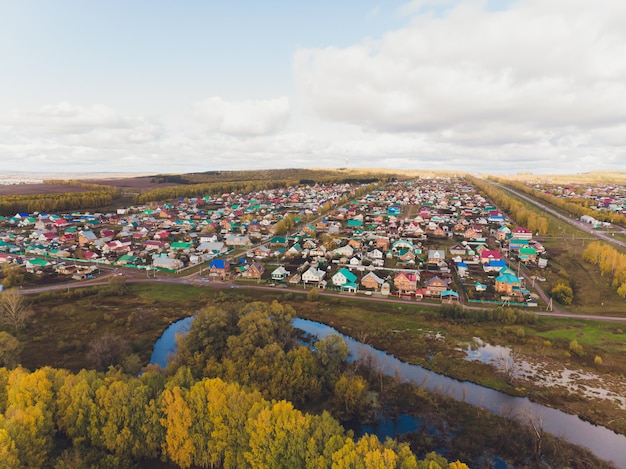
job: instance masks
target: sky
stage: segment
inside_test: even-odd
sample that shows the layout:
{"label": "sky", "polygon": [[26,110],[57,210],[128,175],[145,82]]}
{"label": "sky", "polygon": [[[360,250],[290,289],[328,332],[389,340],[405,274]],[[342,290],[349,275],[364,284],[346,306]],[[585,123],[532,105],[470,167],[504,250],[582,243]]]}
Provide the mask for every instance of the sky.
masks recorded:
{"label": "sky", "polygon": [[386,0],[248,1],[189,0],[0,0],[0,171],[174,173],[240,169],[296,168],[379,168],[468,171],[475,173],[506,173],[569,174],[600,170],[626,170],[626,4],[623,0]]}

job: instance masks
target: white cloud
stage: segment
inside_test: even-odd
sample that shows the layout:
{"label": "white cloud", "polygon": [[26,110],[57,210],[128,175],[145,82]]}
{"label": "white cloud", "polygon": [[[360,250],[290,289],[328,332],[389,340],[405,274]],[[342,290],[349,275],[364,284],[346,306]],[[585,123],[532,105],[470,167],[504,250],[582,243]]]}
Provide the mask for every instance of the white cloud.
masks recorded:
{"label": "white cloud", "polygon": [[[626,30],[622,27],[626,19],[626,3],[618,1],[606,2],[602,8],[591,8],[586,1],[555,1],[528,0],[515,2],[508,11],[489,12],[482,2],[461,2],[449,7],[440,17],[426,13],[415,16],[407,27],[390,33],[377,41],[367,41],[347,48],[301,49],[295,55],[294,68],[302,100],[309,110],[322,118],[353,123],[376,131],[403,132],[423,132],[440,131],[471,123],[475,125],[490,125],[503,122],[510,126],[521,125],[531,129],[575,127],[589,129],[622,122],[626,119],[626,60]],[[422,7],[428,2],[413,2],[415,8]]]}
{"label": "white cloud", "polygon": [[228,101],[218,96],[215,96],[196,103],[195,109],[198,116],[211,132],[220,133],[235,136],[258,136],[273,133],[282,129],[288,120],[290,112],[290,105],[287,97],[280,97],[276,99]]}
{"label": "white cloud", "polygon": [[[487,0],[414,0],[400,11],[405,26],[376,39],[366,38],[347,47],[296,50],[292,65],[297,95],[263,100],[231,100],[218,96],[197,101],[191,110],[184,105],[195,100],[193,89],[172,92],[177,104],[168,106],[155,94],[151,110],[160,117],[149,117],[98,104],[80,105],[64,102],[31,109],[0,113],[0,160],[4,169],[32,169],[87,168],[94,171],[132,171],[164,172],[293,167],[372,167],[436,169],[483,172],[567,172],[622,168],[626,157],[626,41],[626,1],[605,0],[601,7],[591,6],[587,0],[504,0],[495,12]],[[249,83],[255,94],[264,92],[260,84]],[[373,21],[379,13],[375,7],[368,18]]]}
{"label": "white cloud", "polygon": [[32,128],[42,132],[51,133],[79,133],[102,127],[109,128],[125,128],[129,126],[129,121],[112,109],[104,105],[79,106],[66,102],[62,102],[52,105],[45,105],[36,110],[15,110],[0,116],[0,124],[25,128]]}

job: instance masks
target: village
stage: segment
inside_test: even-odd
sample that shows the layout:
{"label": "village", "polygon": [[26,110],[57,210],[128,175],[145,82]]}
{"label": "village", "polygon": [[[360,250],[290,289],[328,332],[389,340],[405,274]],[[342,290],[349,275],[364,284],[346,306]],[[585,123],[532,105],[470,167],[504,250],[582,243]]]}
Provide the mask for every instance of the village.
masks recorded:
{"label": "village", "polygon": [[530,230],[515,225],[462,178],[426,178],[410,181],[372,185],[358,184],[304,185],[271,189],[245,194],[232,193],[181,199],[167,203],[125,207],[110,213],[76,213],[65,214],[19,213],[11,217],[0,217],[0,264],[18,266],[34,284],[73,280],[77,282],[93,277],[104,267],[142,269],[148,277],[159,272],[182,273],[195,269],[206,280],[244,283],[251,282],[278,287],[316,288],[356,294],[390,296],[418,300],[457,301],[536,306],[538,297],[532,290],[535,279],[542,280],[538,270],[547,266],[546,251]]}

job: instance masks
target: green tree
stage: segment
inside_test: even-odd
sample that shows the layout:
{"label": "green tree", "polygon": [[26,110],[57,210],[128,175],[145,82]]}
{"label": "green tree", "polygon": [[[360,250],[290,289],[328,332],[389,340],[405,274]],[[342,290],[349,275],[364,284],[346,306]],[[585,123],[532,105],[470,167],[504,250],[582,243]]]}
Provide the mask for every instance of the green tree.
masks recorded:
{"label": "green tree", "polygon": [[349,352],[348,346],[340,336],[336,334],[332,334],[322,339],[318,340],[314,345],[318,359],[322,366],[326,379],[328,385],[333,385],[340,375],[344,364],[348,356]]}

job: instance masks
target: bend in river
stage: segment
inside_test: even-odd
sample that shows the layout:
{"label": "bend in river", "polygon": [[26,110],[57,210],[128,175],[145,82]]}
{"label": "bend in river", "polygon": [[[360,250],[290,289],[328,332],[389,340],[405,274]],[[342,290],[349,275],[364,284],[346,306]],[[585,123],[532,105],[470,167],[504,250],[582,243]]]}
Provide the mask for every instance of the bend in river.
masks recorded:
{"label": "bend in river", "polygon": [[[576,416],[532,402],[526,398],[516,397],[472,383],[459,381],[402,361],[391,355],[340,333],[336,329],[318,322],[298,318],[293,320],[293,326],[321,339],[333,334],[341,336],[346,343],[352,357],[371,355],[382,372],[390,376],[400,376],[404,381],[413,383],[430,391],[456,399],[487,410],[497,415],[526,423],[534,422],[540,424],[543,430],[574,444],[588,448],[600,458],[610,461],[618,467],[626,469],[626,436],[618,434],[609,429],[586,422]],[[172,324],[155,344],[150,363],[166,366],[168,356],[175,352],[176,346],[175,338],[177,333],[185,333],[189,328],[194,317],[190,317]]]}

